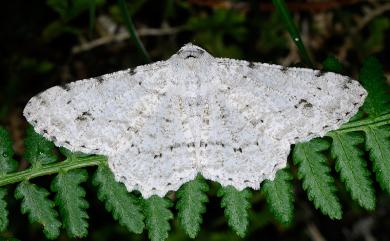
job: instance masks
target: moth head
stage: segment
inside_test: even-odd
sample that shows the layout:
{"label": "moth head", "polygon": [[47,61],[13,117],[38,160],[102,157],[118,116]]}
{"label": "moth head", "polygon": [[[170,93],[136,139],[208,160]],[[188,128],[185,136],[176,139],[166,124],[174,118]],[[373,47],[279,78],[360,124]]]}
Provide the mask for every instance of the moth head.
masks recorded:
{"label": "moth head", "polygon": [[190,59],[196,59],[200,58],[206,54],[208,53],[203,49],[197,46],[192,44],[193,43],[189,43],[185,45],[176,53],[178,57],[185,60]]}

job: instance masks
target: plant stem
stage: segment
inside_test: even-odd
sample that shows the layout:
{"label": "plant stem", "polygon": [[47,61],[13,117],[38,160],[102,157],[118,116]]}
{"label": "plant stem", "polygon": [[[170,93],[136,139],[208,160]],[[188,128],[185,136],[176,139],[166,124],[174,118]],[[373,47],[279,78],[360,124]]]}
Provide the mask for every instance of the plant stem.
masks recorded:
{"label": "plant stem", "polygon": [[2,186],[31,179],[36,177],[53,174],[62,171],[66,171],[80,168],[90,166],[98,165],[104,163],[107,159],[103,156],[87,156],[85,157],[80,157],[73,159],[69,159],[64,161],[40,166],[41,167],[30,168],[25,170],[4,175],[4,176],[0,177],[0,186]]}
{"label": "plant stem", "polygon": [[369,125],[372,126],[380,126],[388,124],[390,124],[390,113],[388,113],[383,115],[382,115],[372,119],[365,119],[357,121],[350,122],[346,123],[338,129],[331,132],[344,132],[361,131],[365,128],[364,127]]}
{"label": "plant stem", "polygon": [[287,8],[284,0],[272,0],[273,3],[276,9],[281,16],[286,25],[288,31],[293,41],[297,47],[299,51],[301,57],[304,62],[308,65],[313,68],[314,66],[304,45],[302,41],[297,28],[289,12],[288,8]]}
{"label": "plant stem", "polygon": [[150,58],[147,52],[137,34],[133,23],[132,21],[126,5],[125,0],[118,0],[119,6],[120,9],[127,28],[130,34],[138,49],[142,54],[144,58],[144,59],[147,63],[151,63]]}
{"label": "plant stem", "polygon": [[95,0],[89,0],[89,33],[90,37],[91,37],[93,33],[94,23],[95,25],[96,9],[96,4]]}

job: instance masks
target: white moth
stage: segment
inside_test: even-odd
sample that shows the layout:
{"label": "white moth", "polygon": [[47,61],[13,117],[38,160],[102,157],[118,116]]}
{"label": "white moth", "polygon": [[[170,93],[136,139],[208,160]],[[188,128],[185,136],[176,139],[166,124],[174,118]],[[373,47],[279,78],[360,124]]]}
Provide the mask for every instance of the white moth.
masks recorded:
{"label": "white moth", "polygon": [[352,117],[363,103],[367,93],[358,82],[342,75],[303,68],[286,68],[281,66],[222,58],[215,58],[203,49],[188,43],[168,60],[108,74],[99,77],[81,80],[62,86],[55,86],[33,97],[25,107],[24,114],[35,130],[57,145],[71,150],[107,156],[109,165],[117,181],[124,183],[129,191],[139,190],[145,198],[155,194],[163,197],[169,190],[176,190],[184,183],[194,179],[198,173],[225,186],[231,185],[240,190],[248,187],[259,189],[261,182],[266,179],[273,179],[277,170],[285,167],[291,144],[307,141],[338,128]]}

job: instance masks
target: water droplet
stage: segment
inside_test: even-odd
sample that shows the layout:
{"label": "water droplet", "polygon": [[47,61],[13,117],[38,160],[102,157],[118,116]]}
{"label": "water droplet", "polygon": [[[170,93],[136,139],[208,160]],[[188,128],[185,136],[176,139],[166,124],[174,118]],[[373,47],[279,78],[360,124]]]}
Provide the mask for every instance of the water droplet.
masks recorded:
{"label": "water droplet", "polygon": [[299,38],[294,38],[294,41],[298,42],[299,40]]}

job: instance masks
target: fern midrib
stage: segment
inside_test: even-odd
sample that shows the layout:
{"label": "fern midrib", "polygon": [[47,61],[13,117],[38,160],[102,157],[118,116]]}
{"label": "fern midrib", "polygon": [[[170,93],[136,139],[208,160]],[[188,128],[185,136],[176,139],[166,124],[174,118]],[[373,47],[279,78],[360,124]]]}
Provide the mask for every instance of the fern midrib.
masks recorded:
{"label": "fern midrib", "polygon": [[[351,166],[351,162],[354,160],[351,160],[350,156],[346,154],[346,149],[338,133],[337,132],[332,135],[336,138],[337,138],[337,140],[340,144],[341,148],[343,152],[342,155],[343,155],[345,160],[348,160],[347,164],[349,168],[349,169],[352,173],[354,180],[358,179],[357,178],[357,177],[354,170],[356,170]],[[349,182],[349,179],[347,178],[342,177],[344,182]],[[359,185],[357,185],[360,191],[363,192],[365,191],[361,189],[360,190],[361,186]],[[352,190],[353,189],[348,186],[350,185],[348,185],[345,186],[350,189],[351,192]],[[340,168],[340,173],[341,175],[342,171]],[[340,161],[340,158],[338,158],[338,161]],[[354,183],[356,183],[355,181]]]}
{"label": "fern midrib", "polygon": [[[306,152],[306,146],[303,147],[303,148],[306,162],[308,163],[312,176],[314,172],[313,173],[313,168],[309,160],[308,156]],[[322,193],[323,191],[316,179],[315,177],[315,180],[314,180],[316,184],[317,187],[320,187],[317,189],[320,189]],[[306,181],[305,179],[304,182]]]}
{"label": "fern midrib", "polygon": [[345,132],[362,131],[366,128],[372,126],[381,126],[386,124],[390,124],[390,113],[387,113],[371,119],[371,118],[355,121],[349,122],[344,124],[338,129],[330,132],[328,135],[334,132]]}
{"label": "fern midrib", "polygon": [[380,145],[380,143],[375,132],[376,131],[373,131],[372,127],[368,126],[366,128],[367,130],[368,128],[371,133],[373,137],[374,135],[375,142],[376,142],[378,147],[380,151],[379,151],[381,156],[381,160],[384,160],[385,159],[383,155],[382,145]]}
{"label": "fern midrib", "polygon": [[58,173],[63,170],[64,171],[81,168],[91,166],[98,165],[106,161],[106,158],[102,156],[88,156],[86,157],[80,157],[75,160],[58,162],[50,164],[43,165],[38,168],[29,168],[25,170],[4,175],[0,179],[0,186],[8,185],[9,184],[23,181],[31,179],[36,177],[53,174]]}
{"label": "fern midrib", "polygon": [[[39,217],[43,217],[45,215],[41,212],[39,212],[43,209],[39,208],[39,207],[36,202],[34,202],[32,198],[29,198],[35,196],[32,194],[34,191],[35,190],[30,190],[30,188],[29,188],[24,191],[27,191],[27,195],[23,195],[25,196],[22,198],[26,199],[24,200],[26,203],[30,203],[29,207],[30,205],[31,210],[35,210],[36,214],[37,212]],[[47,224],[43,222],[41,223],[45,228]],[[31,213],[30,211],[30,215],[34,215]],[[34,184],[30,184],[28,185],[32,185]],[[37,221],[36,219],[35,221]]]}
{"label": "fern midrib", "polygon": [[[186,196],[187,196],[187,200],[190,206],[192,206],[192,204],[196,204],[196,202],[193,202],[193,200],[191,196],[192,196],[191,193],[192,192],[188,192]],[[190,223],[191,217],[190,215],[184,215],[184,218],[186,225],[189,225],[191,222]],[[192,208],[188,208],[187,210],[193,210]]]}
{"label": "fern midrib", "polygon": [[[75,208],[72,204],[71,200],[68,199],[69,195],[62,195],[61,191],[58,191],[59,196],[60,194],[60,199],[64,200],[64,212],[65,212],[69,215],[64,215],[64,219],[68,221],[69,222],[64,222],[65,225],[67,225],[70,221],[71,218],[69,217],[74,216],[71,213],[78,208],[76,203],[76,207]],[[67,185],[65,185],[61,184],[61,185],[63,188],[63,193],[68,193],[67,187],[69,186]],[[66,206],[67,205],[73,206],[74,207],[69,208],[65,208]],[[70,227],[72,228],[71,225]],[[68,228],[67,226],[66,228]]]}

